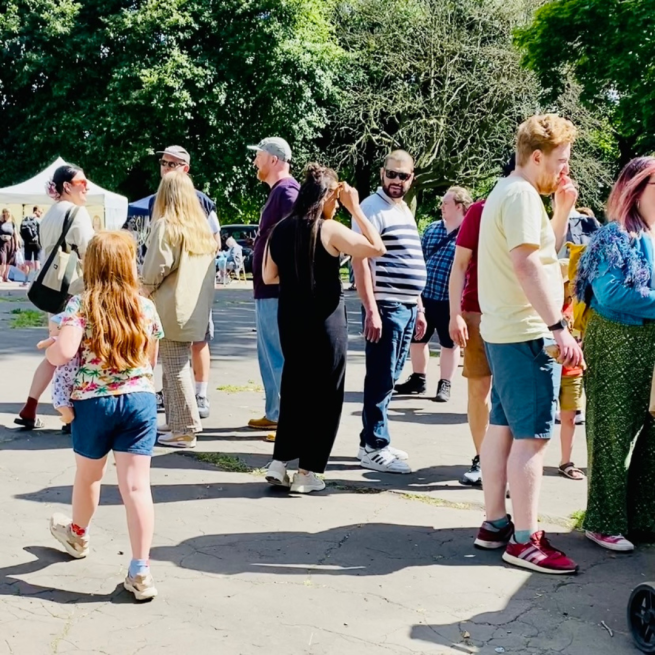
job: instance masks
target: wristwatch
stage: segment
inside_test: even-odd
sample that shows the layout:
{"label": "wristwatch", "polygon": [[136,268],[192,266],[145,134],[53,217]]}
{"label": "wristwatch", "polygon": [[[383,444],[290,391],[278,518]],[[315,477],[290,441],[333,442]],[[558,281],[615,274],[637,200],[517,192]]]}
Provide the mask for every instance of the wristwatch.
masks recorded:
{"label": "wristwatch", "polygon": [[565,318],[561,318],[558,322],[550,326],[548,326],[548,330],[552,332],[563,330],[568,328],[568,323],[566,319]]}

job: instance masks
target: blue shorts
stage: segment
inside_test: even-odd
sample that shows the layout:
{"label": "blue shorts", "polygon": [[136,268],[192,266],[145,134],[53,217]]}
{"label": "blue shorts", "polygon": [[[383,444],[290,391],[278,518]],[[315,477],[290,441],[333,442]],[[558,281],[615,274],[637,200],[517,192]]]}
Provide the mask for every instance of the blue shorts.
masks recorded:
{"label": "blue shorts", "polygon": [[492,375],[492,384],[490,424],[509,427],[515,439],[549,439],[552,435],[561,379],[561,366],[544,350],[545,346],[553,344],[554,340],[541,338],[525,342],[505,344],[484,343]]}
{"label": "blue shorts", "polygon": [[75,417],[72,423],[72,444],[75,453],[90,459],[102,459],[111,451],[151,456],[157,435],[157,410],[155,393],[135,392],[126,394],[93,398],[73,401]]}

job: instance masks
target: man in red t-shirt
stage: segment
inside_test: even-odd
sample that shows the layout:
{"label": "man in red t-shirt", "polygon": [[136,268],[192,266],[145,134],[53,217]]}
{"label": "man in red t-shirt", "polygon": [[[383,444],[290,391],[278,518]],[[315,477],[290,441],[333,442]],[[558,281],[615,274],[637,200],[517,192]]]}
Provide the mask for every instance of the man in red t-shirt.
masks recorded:
{"label": "man in red t-shirt", "polygon": [[[463,349],[464,357],[463,376],[468,380],[468,420],[476,452],[471,467],[460,480],[461,485],[482,486],[479,453],[489,422],[491,381],[491,371],[488,363],[483,340],[480,333],[481,310],[478,299],[478,247],[482,214],[484,203],[483,199],[471,205],[464,218],[456,242],[456,251],[449,282],[450,317],[449,332],[452,340]],[[515,169],[515,155],[512,155],[503,169],[503,177],[507,176]]]}
{"label": "man in red t-shirt", "polygon": [[491,386],[491,374],[480,330],[481,311],[478,300],[477,255],[481,220],[484,201],[479,201],[471,205],[463,220],[456,242],[455,256],[449,283],[450,313],[449,333],[454,342],[464,349],[463,376],[468,380],[468,420],[476,451],[471,467],[460,480],[461,485],[481,486],[482,482],[479,459],[480,448],[489,422],[489,401]]}

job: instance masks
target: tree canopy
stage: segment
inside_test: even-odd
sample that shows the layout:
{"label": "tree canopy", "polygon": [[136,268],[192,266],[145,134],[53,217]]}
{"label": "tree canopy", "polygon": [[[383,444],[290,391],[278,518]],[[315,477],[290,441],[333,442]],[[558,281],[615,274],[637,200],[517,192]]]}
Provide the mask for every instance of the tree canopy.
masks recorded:
{"label": "tree canopy", "polygon": [[655,0],[554,0],[537,9],[532,23],[517,32],[517,44],[522,49],[524,65],[535,72],[550,98],[556,98],[565,87],[569,74],[573,75],[581,86],[581,97],[587,106],[596,109],[603,108],[617,136],[623,162],[635,155],[655,151]]}
{"label": "tree canopy", "polygon": [[[59,155],[84,167],[92,179],[135,200],[155,191],[160,177],[154,151],[174,143],[190,150],[195,185],[216,198],[223,221],[256,220],[264,194],[254,175],[247,145],[273,135],[285,137],[294,149],[295,172],[312,157],[339,168],[364,194],[375,184],[381,159],[388,148],[403,147],[416,155],[418,176],[415,190],[421,211],[432,213],[437,196],[452,183],[464,184],[482,194],[492,183],[511,150],[517,125],[535,111],[556,110],[572,118],[581,129],[581,138],[574,151],[574,172],[582,187],[584,202],[598,207],[602,204],[616,154],[613,130],[624,96],[606,93],[600,111],[595,106],[585,77],[579,73],[574,80],[566,70],[551,78],[530,59],[531,39],[552,5],[573,5],[573,0],[560,0],[538,9],[542,0],[83,0],[0,0],[0,148],[6,165],[0,170],[0,186],[27,178]],[[521,52],[514,46],[515,33],[529,69],[521,66]],[[625,116],[623,138],[630,136]]]}

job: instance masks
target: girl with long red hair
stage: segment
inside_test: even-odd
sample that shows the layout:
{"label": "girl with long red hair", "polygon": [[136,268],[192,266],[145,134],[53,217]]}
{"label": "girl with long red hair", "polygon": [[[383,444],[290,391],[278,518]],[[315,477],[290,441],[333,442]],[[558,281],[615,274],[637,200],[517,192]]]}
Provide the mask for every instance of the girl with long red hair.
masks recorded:
{"label": "girl with long red hair", "polygon": [[74,414],[72,426],[72,443],[77,465],[72,501],[72,519],[56,513],[51,519],[50,532],[73,558],[84,558],[89,552],[89,526],[99,502],[100,490],[109,452],[113,451],[117,469],[119,489],[126,509],[132,556],[124,586],[139,600],[152,599],[157,593],[149,568],[149,555],[154,529],[154,510],[150,487],[150,463],[157,432],[157,413],[153,371],[157,359],[158,340],[164,335],[153,302],[141,296],[136,266],[136,245],[128,232],[101,232],[90,241],[85,257],[84,277],[85,291],[70,300],[64,313],[57,339],[47,348],[46,357],[52,365],[63,366],[78,355],[79,367],[73,384],[72,399]]}

